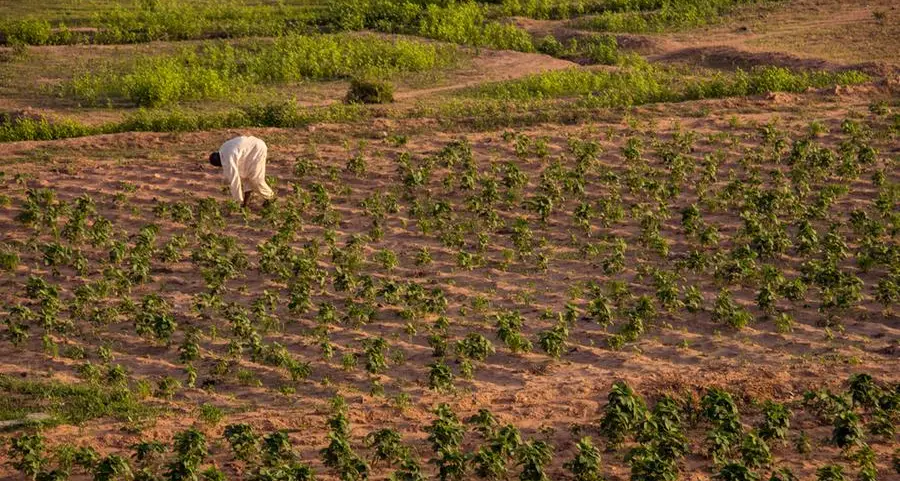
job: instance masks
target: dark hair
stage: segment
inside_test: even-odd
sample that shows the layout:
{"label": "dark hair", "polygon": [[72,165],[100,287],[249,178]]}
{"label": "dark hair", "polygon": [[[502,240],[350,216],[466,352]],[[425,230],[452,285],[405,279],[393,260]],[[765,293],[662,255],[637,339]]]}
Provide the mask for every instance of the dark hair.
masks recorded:
{"label": "dark hair", "polygon": [[210,164],[214,166],[220,167],[222,166],[221,159],[219,152],[214,152],[210,154],[209,159]]}

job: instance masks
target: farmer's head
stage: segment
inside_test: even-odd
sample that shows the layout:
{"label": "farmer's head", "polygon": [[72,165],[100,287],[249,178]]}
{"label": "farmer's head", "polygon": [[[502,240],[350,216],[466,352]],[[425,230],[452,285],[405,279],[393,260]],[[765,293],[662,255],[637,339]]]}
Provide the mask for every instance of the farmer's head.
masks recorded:
{"label": "farmer's head", "polygon": [[214,152],[209,155],[209,160],[210,164],[217,167],[221,167],[222,166],[220,153],[218,152]]}

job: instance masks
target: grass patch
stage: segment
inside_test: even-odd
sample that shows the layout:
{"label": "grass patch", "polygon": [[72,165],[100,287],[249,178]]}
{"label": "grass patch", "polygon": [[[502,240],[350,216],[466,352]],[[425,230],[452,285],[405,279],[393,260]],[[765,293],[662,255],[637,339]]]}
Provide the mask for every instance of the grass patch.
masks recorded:
{"label": "grass patch", "polygon": [[534,51],[531,36],[524,30],[509,24],[505,24],[489,18],[489,7],[473,2],[444,2],[377,0],[341,0],[331,4],[325,23],[344,30],[372,29],[385,32],[412,34],[434,39],[465,45],[524,51]]}
{"label": "grass patch", "polygon": [[808,88],[861,83],[870,80],[866,75],[855,71],[837,73],[823,72],[796,72],[774,66],[728,74],[718,73],[702,78],[687,79],[676,71],[647,65],[613,72],[575,69],[543,73],[513,81],[500,82],[471,89],[461,93],[455,98],[436,105],[421,105],[414,111],[409,113],[409,117],[426,117],[439,119],[444,128],[453,129],[491,130],[547,123],[571,124],[596,119],[602,109],[619,109],[661,102],[676,102],[757,94],[774,91],[801,92]]}
{"label": "grass patch", "polygon": [[370,111],[363,106],[338,104],[324,107],[302,108],[294,100],[261,104],[256,104],[214,113],[200,113],[183,109],[140,109],[119,122],[96,126],[85,125],[71,119],[55,120],[17,119],[0,125],[0,142],[8,142],[34,140],[53,140],[103,134],[127,132],[180,132],[199,131],[224,128],[263,127],[295,128],[317,123],[341,123],[360,121],[369,117]]}
{"label": "grass patch", "polygon": [[80,101],[94,104],[122,99],[139,106],[163,106],[181,101],[221,98],[234,95],[235,91],[254,85],[293,82],[305,80],[330,80],[365,75],[384,77],[403,72],[421,72],[450,65],[458,59],[458,52],[454,47],[405,39],[387,39],[373,35],[336,34],[332,35],[293,35],[279,38],[271,42],[257,41],[236,46],[225,43],[217,43],[184,50],[177,54],[168,56],[150,56],[138,58],[128,72],[121,75],[108,71],[81,74],[65,86],[64,91],[70,96]]}
{"label": "grass patch", "polygon": [[858,84],[869,80],[868,76],[856,70],[836,73],[821,71],[793,71],[783,68],[766,66],[747,71],[739,70],[732,74],[718,72],[706,78],[687,79],[674,71],[645,64],[641,66],[619,71],[592,71],[580,69],[572,69],[548,72],[510,81],[499,82],[470,89],[461,95],[485,99],[514,100],[536,100],[565,97],[584,96],[586,102],[598,107],[628,106],[656,102],[668,102],[760,94],[768,92],[801,92],[811,87],[820,88],[835,85]]}
{"label": "grass patch", "polygon": [[45,119],[37,119],[23,118],[0,122],[0,142],[46,140],[77,137],[95,134],[97,130],[72,120],[52,121]]}
{"label": "grass patch", "polygon": [[[232,38],[252,36],[277,36],[292,32],[311,31],[321,22],[321,9],[305,5],[290,5],[279,2],[274,4],[247,5],[243,2],[228,0],[213,2],[178,0],[142,1],[135,5],[124,5],[117,2],[112,5],[92,7],[93,12],[73,19],[47,18],[49,14],[61,14],[52,10],[46,14],[35,12],[26,16],[10,15],[9,20],[0,24],[0,35],[9,43],[23,43],[31,45],[57,45],[87,43],[111,44],[138,43],[160,40],[183,40],[205,38]],[[77,30],[76,27],[90,27],[96,30]]]}
{"label": "grass patch", "polygon": [[581,39],[573,38],[564,44],[552,35],[545,36],[536,43],[536,47],[539,52],[559,58],[566,59],[585,64],[622,65],[645,63],[642,58],[637,54],[620,50],[616,37],[608,34],[592,35]]}
{"label": "grass patch", "polygon": [[777,1],[776,0],[668,0],[643,2],[639,0],[632,2],[622,1],[618,8],[611,8],[597,15],[575,21],[578,27],[600,31],[638,33],[659,32],[700,27],[717,21],[736,7],[741,5]]}
{"label": "grass patch", "polygon": [[155,409],[141,403],[127,387],[117,388],[109,388],[91,384],[67,384],[54,381],[35,381],[15,379],[5,375],[0,375],[0,420],[19,419],[30,413],[51,413],[57,423],[72,424],[80,424],[95,418],[112,417],[124,421],[147,417],[155,413]]}
{"label": "grass patch", "polygon": [[[91,43],[110,44],[135,43],[159,40],[179,40],[260,36],[275,37],[289,34],[370,29],[386,32],[413,34],[466,45],[529,51],[533,50],[530,36],[526,31],[490,18],[495,9],[476,2],[453,2],[422,0],[342,0],[323,4],[328,6],[283,4],[246,5],[236,1],[210,2],[190,2],[186,0],[155,0],[128,7],[118,6],[102,9],[88,20],[68,24],[52,22],[39,16],[10,16],[11,20],[0,24],[0,34],[9,44],[20,43],[36,45]],[[89,31],[73,29],[74,26],[94,28]]]}

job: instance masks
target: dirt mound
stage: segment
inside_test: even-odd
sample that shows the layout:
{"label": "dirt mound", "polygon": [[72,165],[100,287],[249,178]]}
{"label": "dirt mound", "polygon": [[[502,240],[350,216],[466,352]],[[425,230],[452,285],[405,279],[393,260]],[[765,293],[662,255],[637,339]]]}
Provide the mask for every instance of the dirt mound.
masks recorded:
{"label": "dirt mound", "polygon": [[751,52],[728,46],[706,46],[702,47],[693,47],[680,49],[651,57],[651,60],[663,62],[686,63],[712,68],[725,70],[738,69],[747,69],[759,66],[777,66],[795,69],[809,69],[834,71],[847,70],[849,67],[820,59],[799,57],[791,54],[780,52]]}

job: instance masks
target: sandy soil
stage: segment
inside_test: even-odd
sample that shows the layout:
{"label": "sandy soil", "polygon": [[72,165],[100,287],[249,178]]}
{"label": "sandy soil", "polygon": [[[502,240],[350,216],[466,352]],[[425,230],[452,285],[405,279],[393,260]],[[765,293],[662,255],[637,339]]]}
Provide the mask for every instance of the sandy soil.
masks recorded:
{"label": "sandy soil", "polygon": [[[281,370],[242,360],[237,367],[251,371],[262,385],[248,385],[230,377],[212,391],[184,388],[172,401],[151,401],[171,410],[138,435],[123,430],[126,424],[105,419],[51,429],[47,434],[52,443],[91,444],[103,452],[122,451],[140,438],[169,440],[172,433],[193,422],[199,403],[209,402],[232,411],[224,422],[248,422],[262,432],[286,428],[303,459],[329,480],[316,452],[324,445],[328,398],[339,392],[348,399],[356,444],[371,430],[387,426],[399,430],[424,458],[429,456],[422,429],[431,420],[430,407],[448,401],[462,418],[485,407],[529,436],[548,440],[558,448],[551,472],[561,474],[561,463],[571,456],[576,432],[594,435],[609,388],[614,380],[626,380],[649,400],[660,393],[696,396],[709,386],[727,387],[740,400],[746,425],[754,424],[757,414],[751,403],[771,399],[794,405],[793,434],[803,429],[815,443],[812,455],[798,456],[789,445],[772,445],[778,465],[791,467],[803,479],[809,479],[818,465],[840,459],[838,449],[826,443],[831,431],[796,404],[805,390],[826,387],[838,389],[851,373],[866,372],[885,382],[900,382],[900,364],[897,360],[900,319],[869,302],[840,320],[843,328],[826,334],[813,307],[791,306],[798,323],[792,333],[777,333],[771,321],[760,321],[739,332],[714,323],[707,313],[688,317],[666,314],[637,342],[618,352],[604,347],[612,331],[582,320],[571,332],[569,351],[557,362],[538,352],[514,356],[497,341],[487,314],[506,307],[522,309],[529,339],[553,323],[539,318],[544,309],[558,310],[572,298],[572,287],[607,278],[595,266],[578,259],[569,243],[568,213],[560,212],[535,234],[554,248],[547,273],[517,265],[506,271],[498,269],[499,249],[490,248],[488,265],[469,271],[455,267],[455,254],[432,236],[421,236],[404,210],[385,221],[385,239],[369,247],[368,271],[385,276],[370,260],[375,248],[393,248],[400,256],[400,267],[391,275],[445,288],[450,303],[451,339],[476,331],[493,340],[499,351],[478,366],[473,380],[458,380],[456,395],[442,395],[428,389],[425,365],[433,360],[426,340],[428,319],[417,320],[418,333],[410,337],[393,308],[380,311],[378,321],[359,328],[337,325],[330,334],[339,354],[325,361],[309,332],[316,311],[298,317],[279,308],[285,329],[266,333],[266,342],[278,341],[314,368],[311,378],[293,384]],[[151,211],[156,202],[225,197],[216,171],[203,163],[202,153],[235,133],[222,131],[185,134],[127,134],[43,143],[8,144],[3,163],[7,179],[18,173],[30,174],[29,186],[53,188],[66,202],[86,193],[98,201],[100,212],[129,234],[151,221],[162,227],[161,241],[176,233],[191,234],[191,226],[153,218]],[[569,135],[592,139],[603,147],[602,163],[617,171],[622,167],[621,149],[626,136],[667,139],[675,127],[698,132],[697,158],[724,148],[730,166],[745,148],[758,142],[757,126],[777,116],[783,129],[801,133],[812,118],[822,121],[831,132],[819,140],[834,147],[840,122],[851,112],[865,112],[869,97],[809,94],[768,99],[705,102],[689,106],[716,112],[704,118],[684,116],[685,106],[652,106],[637,110],[630,119],[570,126],[541,126],[520,131],[534,138],[547,137],[552,156],[563,154]],[[266,129],[248,132],[266,138],[271,147],[269,174],[279,179],[279,189],[284,196],[294,160],[316,146],[314,160],[321,173],[298,182],[321,181],[332,191],[334,206],[343,218],[336,231],[340,240],[369,228],[358,204],[373,192],[388,192],[398,187],[393,160],[401,149],[419,158],[435,153],[460,134],[421,130],[421,125],[392,124],[390,133],[410,133],[409,143],[401,148],[377,138],[382,128],[323,126],[311,131]],[[182,377],[175,347],[156,346],[135,336],[130,322],[125,321],[57,342],[83,344],[91,354],[101,343],[113,346],[115,362],[124,365],[134,378],[156,380],[165,375]],[[155,265],[153,282],[132,292],[132,299],[154,291],[173,301],[180,324],[210,325],[190,312],[191,295],[203,290],[203,283],[189,260],[168,266]],[[40,339],[31,339],[24,350],[0,342],[0,373],[71,381],[79,361],[42,354]],[[340,354],[360,351],[359,339],[378,335],[388,338],[392,351],[402,351],[406,360],[378,376],[340,368]],[[82,279],[68,270],[52,276],[36,254],[25,253],[17,272],[0,277],[0,290],[5,301],[18,299],[27,275],[40,274],[60,285],[66,298]],[[513,148],[495,132],[466,134],[482,170],[494,162],[517,158]],[[247,223],[231,215],[228,229],[256,265],[255,246],[273,233],[255,213]],[[14,199],[12,208],[0,209],[1,243],[27,240],[28,234],[14,219],[24,191],[8,181],[3,192]],[[231,282],[233,299],[248,303],[264,289],[283,288],[251,267],[244,278]],[[371,138],[364,151],[370,165],[367,175],[358,178],[342,170],[349,156],[343,138]],[[709,463],[702,454],[691,454],[682,463],[683,479],[710,480]],[[204,360],[199,366],[201,381],[225,348],[225,339],[203,341]],[[604,455],[604,473],[615,481],[629,478],[621,451]],[[239,475],[243,469],[221,445],[213,450],[213,459],[230,474]],[[414,267],[411,257],[423,244],[434,252],[435,266],[425,269]],[[872,440],[882,472],[889,473],[888,456],[896,443]],[[519,164],[534,183],[547,162],[531,158]],[[649,289],[631,266],[620,276],[639,292]],[[673,252],[682,252],[690,244],[676,233],[677,217],[666,230],[673,240]],[[118,209],[113,199],[123,181],[138,187]],[[726,237],[737,230],[734,216],[713,217]],[[703,138],[722,131],[733,133],[740,142],[732,146]],[[841,212],[872,194],[864,188],[840,203]],[[322,237],[323,229],[304,221],[303,239]],[[693,452],[702,453],[702,428],[690,431]],[[401,392],[410,396],[411,406],[400,411],[391,399]],[[464,197],[432,187],[461,210]],[[386,398],[369,394],[373,378],[385,386]],[[316,298],[341,304],[342,296],[329,290]],[[737,292],[739,303],[752,305],[752,290]],[[896,155],[896,143],[878,144],[885,156]],[[628,238],[636,235],[633,224],[615,232]],[[716,285],[703,284],[708,302],[715,297]],[[222,428],[200,425],[215,439]],[[294,386],[296,394],[279,394],[279,386]],[[338,168],[338,183],[330,181],[329,167]],[[486,308],[472,307],[479,297],[489,302]],[[49,154],[40,160],[30,156],[41,149]],[[468,437],[466,448],[478,446],[475,437]],[[4,464],[0,477],[14,477]],[[228,326],[217,320],[219,332],[226,333]],[[869,286],[872,274],[860,274]],[[379,480],[390,471],[377,470]]]}

